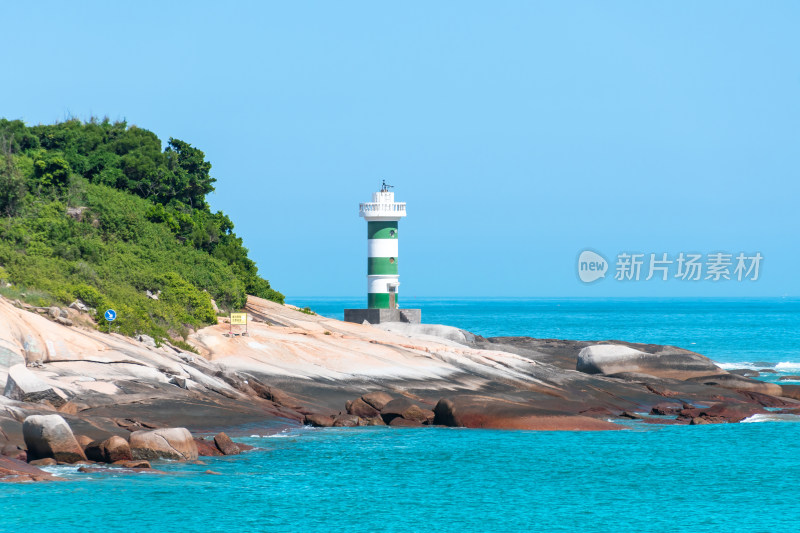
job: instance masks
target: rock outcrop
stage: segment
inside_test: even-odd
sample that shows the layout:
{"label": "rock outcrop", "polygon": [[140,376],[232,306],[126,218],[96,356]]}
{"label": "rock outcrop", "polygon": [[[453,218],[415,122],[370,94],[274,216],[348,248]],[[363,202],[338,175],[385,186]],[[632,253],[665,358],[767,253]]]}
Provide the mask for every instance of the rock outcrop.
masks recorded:
{"label": "rock outcrop", "polygon": [[87,459],[98,462],[113,463],[119,461],[129,461],[133,459],[132,453],[129,443],[121,437],[117,436],[113,436],[109,438],[101,441],[94,441],[85,448],[85,452]]}
{"label": "rock outcrop", "polygon": [[87,460],[83,450],[75,438],[67,422],[59,415],[33,415],[26,418],[23,424],[23,434],[28,453],[28,459],[52,458],[59,462],[72,463]]}
{"label": "rock outcrop", "polygon": [[13,458],[4,456],[0,456],[0,481],[22,482],[39,481],[44,481],[56,479],[53,475],[40,469],[35,466]]}
{"label": "rock outcrop", "polygon": [[129,443],[133,459],[149,460],[158,459],[187,460],[196,460],[198,456],[197,446],[190,432],[184,428],[162,428],[164,429],[136,431],[130,434]]}
{"label": "rock outcrop", "polygon": [[3,395],[11,399],[25,402],[34,403],[47,402],[56,407],[60,407],[68,401],[67,397],[63,392],[39,379],[21,363],[8,368],[8,376]]}
{"label": "rock outcrop", "polygon": [[673,347],[662,347],[657,351],[650,353],[622,344],[595,344],[583,348],[578,354],[576,370],[590,374],[604,374],[608,375],[624,373],[638,373],[659,377],[685,380],[690,378],[723,373],[721,369],[708,359],[695,353]]}
{"label": "rock outcrop", "polygon": [[620,429],[619,425],[599,419],[581,415],[566,415],[559,413],[542,412],[533,406],[500,400],[484,396],[456,396],[440,400],[434,408],[435,417],[434,424],[455,427],[494,429],[553,430],[607,430]]}
{"label": "rock outcrop", "polygon": [[241,453],[241,451],[238,445],[232,441],[228,435],[223,432],[221,432],[214,436],[214,442],[216,446],[222,454],[227,455],[237,455]]}

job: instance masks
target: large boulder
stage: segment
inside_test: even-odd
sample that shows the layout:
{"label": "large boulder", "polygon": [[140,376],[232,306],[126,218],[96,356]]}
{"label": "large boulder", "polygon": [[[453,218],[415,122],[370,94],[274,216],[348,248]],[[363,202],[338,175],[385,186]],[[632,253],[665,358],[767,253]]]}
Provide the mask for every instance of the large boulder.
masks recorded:
{"label": "large boulder", "polygon": [[332,417],[330,416],[319,414],[307,414],[304,418],[304,425],[315,427],[331,427],[334,421]]}
{"label": "large boulder", "polygon": [[198,449],[198,455],[202,457],[213,456],[222,456],[223,454],[216,446],[213,441],[206,440],[202,438],[197,438],[197,436],[194,440],[196,445]]}
{"label": "large boulder", "polygon": [[371,407],[379,411],[382,410],[385,405],[395,398],[389,394],[385,392],[379,391],[374,391],[361,396],[361,400],[363,401]]}
{"label": "large boulder", "polygon": [[337,415],[334,419],[332,425],[334,427],[354,427],[359,426],[366,425],[363,419],[357,416],[353,415]]}
{"label": "large boulder", "polygon": [[225,455],[238,455],[241,451],[237,444],[232,441],[229,436],[223,432],[221,432],[214,436],[214,442],[217,448]]}
{"label": "large boulder", "polygon": [[670,378],[683,380],[695,377],[725,373],[709,359],[701,355],[689,351],[671,347],[661,347],[653,352],[647,352],[622,344],[596,344],[585,347],[579,352],[576,367],[578,371],[590,374],[612,374],[635,373],[644,374],[664,378]]}
{"label": "large boulder", "polygon": [[64,393],[58,389],[51,386],[38,378],[22,364],[18,364],[10,367],[8,371],[8,376],[4,392],[4,396],[14,400],[33,403],[46,401],[56,407],[60,407],[66,403],[68,399]]}
{"label": "large boulder", "polygon": [[198,456],[198,448],[190,432],[184,428],[161,428],[163,429],[134,431],[130,436],[129,441],[133,459],[141,459],[145,460],[160,459],[185,460],[196,460]]}
{"label": "large boulder", "polygon": [[348,402],[346,409],[349,414],[358,416],[364,418],[371,418],[379,415],[380,411],[366,403],[361,397],[352,402]]}
{"label": "large boulder", "polygon": [[113,436],[107,439],[95,441],[88,445],[85,449],[86,456],[90,460],[98,462],[113,463],[117,461],[129,461],[133,459],[131,449],[128,442],[124,438],[117,436]]}
{"label": "large boulder", "polygon": [[84,452],[74,436],[69,426],[61,416],[53,414],[54,415],[33,415],[26,418],[23,424],[23,435],[28,452],[28,458],[33,460],[44,458],[52,458],[60,462],[73,463],[87,460]]}
{"label": "large boulder", "polygon": [[395,418],[402,418],[406,420],[418,423],[432,423],[435,416],[433,412],[427,409],[422,408],[407,398],[401,397],[388,402],[381,411],[381,416],[386,424],[391,424]]}

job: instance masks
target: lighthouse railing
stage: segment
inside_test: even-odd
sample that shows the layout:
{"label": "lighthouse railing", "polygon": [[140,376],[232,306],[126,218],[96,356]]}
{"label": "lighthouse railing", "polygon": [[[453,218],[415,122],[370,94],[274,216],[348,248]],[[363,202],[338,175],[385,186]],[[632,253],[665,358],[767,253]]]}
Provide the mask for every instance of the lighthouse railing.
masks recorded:
{"label": "lighthouse railing", "polygon": [[359,210],[361,214],[380,214],[384,213],[389,214],[405,214],[406,210],[406,202],[384,203],[370,202],[368,203],[360,203]]}

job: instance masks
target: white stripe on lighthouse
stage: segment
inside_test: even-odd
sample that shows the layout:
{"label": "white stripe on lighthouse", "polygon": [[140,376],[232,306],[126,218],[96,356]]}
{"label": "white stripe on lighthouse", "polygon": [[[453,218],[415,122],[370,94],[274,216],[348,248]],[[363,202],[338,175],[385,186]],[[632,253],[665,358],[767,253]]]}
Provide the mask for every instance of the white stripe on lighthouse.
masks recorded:
{"label": "white stripe on lighthouse", "polygon": [[393,257],[397,258],[398,254],[398,239],[368,239],[368,257]]}
{"label": "white stripe on lighthouse", "polygon": [[[388,285],[392,284],[396,286],[399,285],[399,276],[385,276],[373,275],[368,277],[368,293],[388,293],[389,289]],[[399,292],[398,288],[396,287],[394,292]]]}

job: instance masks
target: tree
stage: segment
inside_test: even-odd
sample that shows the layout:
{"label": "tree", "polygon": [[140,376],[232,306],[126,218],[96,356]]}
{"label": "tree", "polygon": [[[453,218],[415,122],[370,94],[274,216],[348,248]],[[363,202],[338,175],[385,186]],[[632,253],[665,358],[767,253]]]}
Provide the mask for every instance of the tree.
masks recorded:
{"label": "tree", "polygon": [[197,209],[207,209],[208,205],[205,199],[206,195],[214,190],[213,184],[216,180],[210,176],[211,164],[205,160],[205,156],[202,151],[178,139],[170,138],[168,146],[165,150],[168,170],[173,174],[171,187],[169,192],[174,194],[172,198],[162,198],[164,204],[174,199]]}
{"label": "tree", "polygon": [[0,213],[4,216],[10,217],[15,215],[22,199],[26,193],[26,187],[24,178],[19,170],[15,157],[12,153],[10,144],[6,137],[0,136],[0,174]]}

